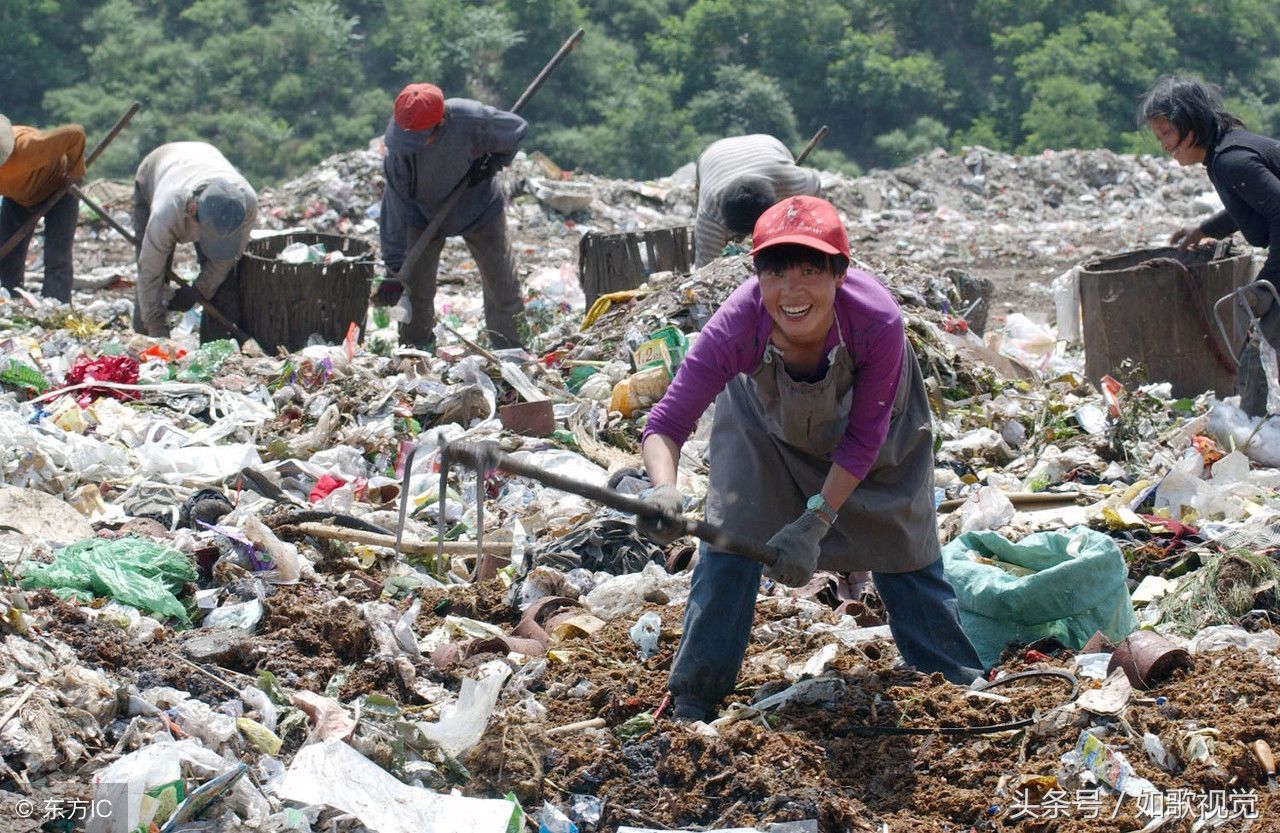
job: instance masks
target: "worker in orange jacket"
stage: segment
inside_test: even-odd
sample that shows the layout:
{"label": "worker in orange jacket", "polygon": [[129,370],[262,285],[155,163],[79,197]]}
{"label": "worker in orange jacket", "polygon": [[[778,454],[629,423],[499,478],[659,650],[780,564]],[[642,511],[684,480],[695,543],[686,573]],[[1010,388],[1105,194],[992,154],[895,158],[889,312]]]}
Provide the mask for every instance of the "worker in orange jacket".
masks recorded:
{"label": "worker in orange jacket", "polygon": [[[6,117],[0,115],[0,244],[8,241],[28,221],[44,202],[68,182],[77,182],[84,174],[85,133],[81,125],[69,125],[46,131],[23,125],[12,125]],[[72,247],[78,213],[78,198],[68,192],[45,215],[44,279],[41,295],[66,303],[70,301],[73,278]],[[11,291],[23,285],[27,252],[33,232],[25,237],[0,263],[0,285]]]}

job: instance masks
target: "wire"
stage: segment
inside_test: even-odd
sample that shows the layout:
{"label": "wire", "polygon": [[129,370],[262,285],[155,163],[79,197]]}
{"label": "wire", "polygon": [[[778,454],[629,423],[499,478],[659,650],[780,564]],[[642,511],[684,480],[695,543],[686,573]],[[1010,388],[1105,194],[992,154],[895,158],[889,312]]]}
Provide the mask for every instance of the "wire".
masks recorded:
{"label": "wire", "polygon": [[[1013,730],[1032,724],[1035,720],[1035,716],[1027,718],[1003,723],[980,726],[948,726],[931,728],[890,726],[855,726],[836,732],[836,736],[855,735],[929,735],[933,734],[950,735],[969,735],[995,733]],[[1051,677],[1068,681],[1071,685],[1071,691],[1064,704],[1073,701],[1078,694],[1079,682],[1070,672],[1054,669],[1046,669],[1022,672],[1010,675],[988,684],[979,690],[986,691],[1019,680],[1040,677]]]}

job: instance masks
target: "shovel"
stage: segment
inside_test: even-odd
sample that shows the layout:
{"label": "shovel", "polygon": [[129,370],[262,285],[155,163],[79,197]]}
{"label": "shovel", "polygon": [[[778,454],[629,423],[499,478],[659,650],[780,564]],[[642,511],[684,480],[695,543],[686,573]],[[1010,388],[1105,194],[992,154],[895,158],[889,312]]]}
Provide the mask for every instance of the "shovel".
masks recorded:
{"label": "shovel", "polygon": [[[650,503],[603,487],[581,482],[515,459],[497,450],[496,445],[491,443],[452,442],[444,446],[440,453],[440,514],[441,532],[438,540],[443,544],[446,522],[443,510],[449,467],[454,462],[475,470],[481,478],[489,469],[498,469],[511,474],[536,480],[548,486],[593,500],[615,509],[649,519],[660,520],[673,527],[707,542],[718,549],[736,553],[768,566],[775,564],[779,555],[775,549],[735,535],[719,527],[684,515],[667,513]],[[409,489],[410,473],[416,447],[405,457],[404,476],[400,497],[401,505],[396,537],[396,550],[399,554],[410,494]],[[483,526],[483,491],[477,490],[477,572],[484,553],[480,550]],[[437,557],[443,564],[443,552],[438,552]]]}

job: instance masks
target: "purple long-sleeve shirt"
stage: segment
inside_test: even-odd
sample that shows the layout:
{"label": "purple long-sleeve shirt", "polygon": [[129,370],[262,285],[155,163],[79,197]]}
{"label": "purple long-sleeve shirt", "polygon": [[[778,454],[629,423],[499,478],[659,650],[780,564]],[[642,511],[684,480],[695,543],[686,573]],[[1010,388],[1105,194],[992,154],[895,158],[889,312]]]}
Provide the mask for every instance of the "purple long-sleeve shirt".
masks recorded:
{"label": "purple long-sleeve shirt", "polygon": [[[905,351],[904,329],[899,308],[887,289],[868,273],[850,268],[835,297],[836,325],[828,335],[824,355],[843,339],[854,365],[855,379],[847,427],[830,458],[859,479],[864,479],[876,459],[888,431]],[[661,401],[651,410],[643,435],[660,434],[680,445],[689,437],[702,413],[737,374],[750,374],[759,367],[774,324],[763,304],[758,278],[752,277],[730,295],[702,330]]]}

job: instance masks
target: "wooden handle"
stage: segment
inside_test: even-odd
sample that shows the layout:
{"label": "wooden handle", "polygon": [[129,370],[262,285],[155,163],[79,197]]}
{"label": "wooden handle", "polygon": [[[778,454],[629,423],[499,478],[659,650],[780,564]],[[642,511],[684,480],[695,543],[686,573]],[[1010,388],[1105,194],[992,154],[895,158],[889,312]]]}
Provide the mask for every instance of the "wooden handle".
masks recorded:
{"label": "wooden handle", "polygon": [[1276,765],[1274,756],[1269,745],[1265,740],[1260,739],[1255,741],[1252,748],[1255,756],[1265,773],[1269,778],[1275,776],[1276,772]]}

